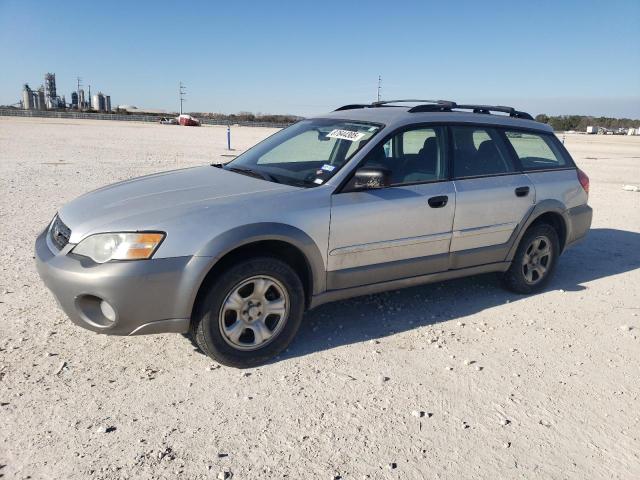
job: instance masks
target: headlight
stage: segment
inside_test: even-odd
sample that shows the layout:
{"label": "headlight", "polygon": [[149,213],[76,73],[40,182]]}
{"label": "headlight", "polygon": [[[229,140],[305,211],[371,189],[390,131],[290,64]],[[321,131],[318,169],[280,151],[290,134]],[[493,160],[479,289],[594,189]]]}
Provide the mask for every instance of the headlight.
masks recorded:
{"label": "headlight", "polygon": [[73,248],[72,253],[88,257],[97,263],[103,263],[113,260],[133,260],[146,259],[150,258],[165,237],[164,233],[143,233],[109,233],[92,235],[84,239],[77,245]]}

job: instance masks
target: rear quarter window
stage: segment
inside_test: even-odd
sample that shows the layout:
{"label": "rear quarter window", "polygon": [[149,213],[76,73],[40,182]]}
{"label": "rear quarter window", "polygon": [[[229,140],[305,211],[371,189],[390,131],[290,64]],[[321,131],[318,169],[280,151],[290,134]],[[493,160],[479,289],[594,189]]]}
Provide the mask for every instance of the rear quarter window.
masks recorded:
{"label": "rear quarter window", "polygon": [[515,131],[505,131],[506,138],[513,148],[520,161],[523,170],[542,170],[569,167],[566,159],[556,144],[553,138],[549,135]]}

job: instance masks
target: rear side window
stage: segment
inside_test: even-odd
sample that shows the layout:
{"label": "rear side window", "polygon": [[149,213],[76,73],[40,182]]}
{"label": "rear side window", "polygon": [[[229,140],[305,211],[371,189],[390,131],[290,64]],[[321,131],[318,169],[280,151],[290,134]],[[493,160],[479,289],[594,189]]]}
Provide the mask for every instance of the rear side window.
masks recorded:
{"label": "rear side window", "polygon": [[489,128],[469,126],[452,126],[454,169],[455,178],[508,174],[516,170],[511,160],[510,156],[502,138],[495,129]]}
{"label": "rear side window", "polygon": [[548,135],[544,135],[513,131],[506,131],[505,134],[508,141],[512,146],[522,166],[523,170],[534,170],[556,168],[560,168],[568,166],[564,157],[555,144],[553,139]]}

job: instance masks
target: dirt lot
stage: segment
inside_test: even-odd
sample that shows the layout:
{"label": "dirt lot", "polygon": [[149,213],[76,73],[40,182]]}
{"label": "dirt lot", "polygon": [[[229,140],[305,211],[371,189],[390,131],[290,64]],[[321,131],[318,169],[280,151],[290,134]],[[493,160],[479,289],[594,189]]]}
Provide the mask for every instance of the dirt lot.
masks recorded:
{"label": "dirt lot", "polygon": [[[467,478],[484,479],[640,479],[640,193],[623,191],[623,184],[640,184],[640,137],[566,136],[566,145],[591,179],[594,223],[588,239],[565,254],[547,292],[527,298],[503,291],[492,274],[325,305],[309,313],[297,339],[286,354],[271,364],[245,372],[218,366],[194,350],[188,340],[178,335],[120,338],[96,335],[69,323],[35,273],[32,250],[35,237],[62,204],[84,192],[115,181],[152,172],[228,159],[224,127],[189,128],[117,122],[0,118],[0,475],[5,478],[206,479],[212,478],[371,479]],[[240,151],[272,132],[267,129],[234,128],[233,145]]]}

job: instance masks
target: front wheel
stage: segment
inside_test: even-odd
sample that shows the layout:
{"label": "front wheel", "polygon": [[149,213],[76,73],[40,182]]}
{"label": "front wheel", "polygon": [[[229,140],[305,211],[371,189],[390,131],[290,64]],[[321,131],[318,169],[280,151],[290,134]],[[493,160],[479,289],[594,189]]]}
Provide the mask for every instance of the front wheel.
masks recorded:
{"label": "front wheel", "polygon": [[197,309],[191,327],[192,335],[200,349],[210,357],[222,364],[240,368],[249,368],[263,363],[278,354],[288,346],[298,330],[304,311],[304,292],[301,280],[290,266],[278,259],[270,257],[258,257],[243,261],[221,273],[210,286]]}
{"label": "front wheel", "polygon": [[534,293],[544,288],[553,274],[559,254],[559,241],[557,231],[548,224],[539,224],[529,228],[521,240],[510,267],[503,275],[503,282],[507,288],[517,293]]}

